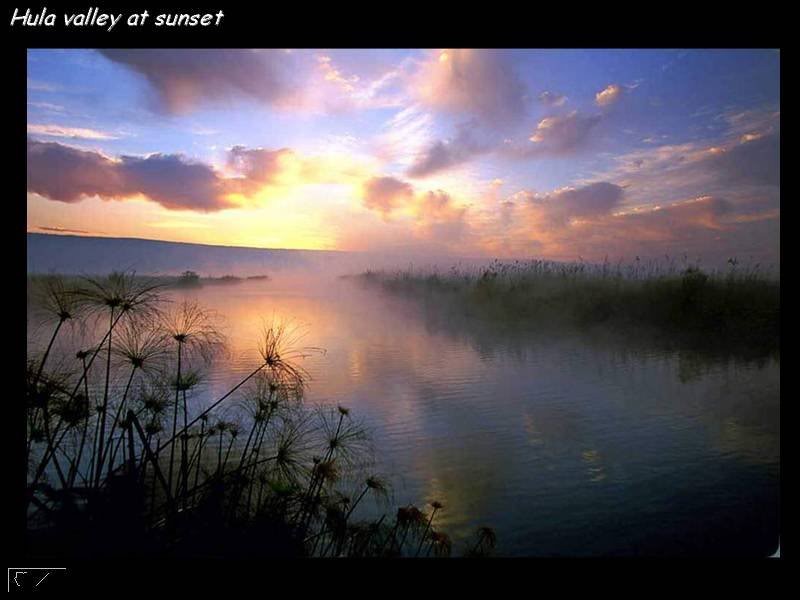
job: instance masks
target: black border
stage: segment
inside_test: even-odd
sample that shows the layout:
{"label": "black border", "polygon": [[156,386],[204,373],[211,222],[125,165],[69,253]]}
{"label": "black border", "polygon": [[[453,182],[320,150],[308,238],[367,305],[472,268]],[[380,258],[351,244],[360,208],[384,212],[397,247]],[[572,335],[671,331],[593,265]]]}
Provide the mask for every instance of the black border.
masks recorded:
{"label": "black border", "polygon": [[[76,11],[98,6],[104,11],[129,12],[147,9],[152,15],[169,11],[226,13],[220,27],[169,30],[152,26],[138,29],[123,27],[112,32],[8,26],[15,8],[41,10],[42,4],[4,7],[6,96],[12,108],[5,118],[11,139],[28,139],[23,116],[27,111],[27,48],[148,47],[245,47],[420,48],[439,47],[642,48],[675,47],[702,48],[781,47],[777,11],[753,16],[759,5],[723,6],[705,22],[701,7],[603,5],[591,9],[570,5],[480,5],[463,3],[432,6],[373,4],[361,7],[331,3],[315,6],[309,3],[218,4],[214,6],[155,6],[142,2],[138,6],[45,4],[50,12]],[[668,590],[695,593],[705,586],[719,594],[729,585],[744,593],[744,579],[757,583],[759,593],[768,593],[775,576],[784,574],[784,557],[775,560],[515,559],[432,561],[338,560],[274,561],[267,563],[129,561],[124,564],[75,562],[63,565],[69,569],[63,588],[81,592],[99,590],[107,593],[189,591],[219,592],[253,588],[266,594],[336,592],[360,595],[409,592],[427,595],[442,590],[458,594],[467,585],[472,593],[499,595],[505,590],[521,594],[563,593],[578,584],[596,592],[609,585],[616,591],[636,585],[641,594]],[[24,562],[25,526],[22,504],[26,469],[18,457],[24,441],[23,428],[12,425],[24,420],[24,407],[9,400],[23,396],[10,389],[6,401],[5,456],[13,503],[3,511],[9,526],[3,528],[7,551],[6,567]],[[6,295],[13,315],[23,315],[22,281],[26,273],[26,210],[16,194],[25,191],[25,167],[22,151],[12,149],[6,214],[11,227],[2,238],[13,291]],[[19,350],[27,327],[21,318],[12,318],[5,330],[12,341],[6,345],[12,372],[24,368]],[[719,15],[739,13],[741,22]],[[785,486],[781,488],[781,504],[785,504]]]}

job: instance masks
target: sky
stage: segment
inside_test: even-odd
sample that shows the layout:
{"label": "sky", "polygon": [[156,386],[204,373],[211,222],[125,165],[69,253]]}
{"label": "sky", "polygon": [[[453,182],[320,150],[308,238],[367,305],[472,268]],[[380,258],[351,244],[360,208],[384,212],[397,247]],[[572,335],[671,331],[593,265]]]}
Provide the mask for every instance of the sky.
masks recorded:
{"label": "sky", "polygon": [[625,260],[678,255],[715,264],[729,259],[778,265],[780,221],[780,51],[752,50],[296,49],[30,50],[27,57],[27,227],[30,232],[140,238],[249,247],[381,251],[395,254],[569,260]]}

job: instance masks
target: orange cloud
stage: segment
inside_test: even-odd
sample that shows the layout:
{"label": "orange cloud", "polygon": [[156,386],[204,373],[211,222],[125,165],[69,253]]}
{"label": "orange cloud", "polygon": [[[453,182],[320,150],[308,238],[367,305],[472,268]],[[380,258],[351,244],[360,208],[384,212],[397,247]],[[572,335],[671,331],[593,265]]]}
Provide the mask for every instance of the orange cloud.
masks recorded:
{"label": "orange cloud", "polygon": [[363,203],[368,209],[378,211],[386,217],[393,212],[407,205],[413,200],[414,194],[413,187],[407,183],[392,177],[385,176],[383,177],[374,177],[365,182],[363,186]]}
{"label": "orange cloud", "polygon": [[610,84],[595,95],[595,102],[600,106],[607,106],[617,101],[622,96],[622,88],[617,84]]}
{"label": "orange cloud", "polygon": [[369,165],[361,163],[351,157],[323,156],[301,156],[287,147],[275,150],[235,146],[228,150],[224,169],[218,170],[210,165],[192,160],[180,154],[153,154],[146,156],[123,156],[112,158],[95,151],[89,151],[53,142],[44,142],[28,139],[27,190],[49,199],[69,203],[78,202],[87,197],[96,196],[106,200],[122,200],[139,197],[155,202],[168,209],[210,212],[253,205],[285,194],[294,187],[312,184],[356,185],[369,174]]}

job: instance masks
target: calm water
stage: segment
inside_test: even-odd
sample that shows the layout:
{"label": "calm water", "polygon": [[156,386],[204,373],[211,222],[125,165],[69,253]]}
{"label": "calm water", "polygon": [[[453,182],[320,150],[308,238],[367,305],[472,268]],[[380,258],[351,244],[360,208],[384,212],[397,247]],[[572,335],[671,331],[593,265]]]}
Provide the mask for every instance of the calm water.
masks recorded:
{"label": "calm water", "polygon": [[710,360],[657,349],[658,343],[630,345],[577,333],[500,332],[484,323],[427,314],[416,303],[334,278],[311,285],[285,279],[173,292],[173,298],[192,297],[223,315],[232,355],[216,366],[203,393],[207,399],[224,392],[259,363],[255,349],[263,318],[293,319],[308,329],[304,344],[327,349],[302,361],[312,377],[306,401],[345,405],[372,430],[381,469],[393,483],[393,506],[439,500],[447,506],[436,518],[459,550],[477,525],[492,525],[498,534],[498,552],[503,555],[690,554],[771,554],[777,547],[779,524],[780,364],[772,359],[761,364]]}

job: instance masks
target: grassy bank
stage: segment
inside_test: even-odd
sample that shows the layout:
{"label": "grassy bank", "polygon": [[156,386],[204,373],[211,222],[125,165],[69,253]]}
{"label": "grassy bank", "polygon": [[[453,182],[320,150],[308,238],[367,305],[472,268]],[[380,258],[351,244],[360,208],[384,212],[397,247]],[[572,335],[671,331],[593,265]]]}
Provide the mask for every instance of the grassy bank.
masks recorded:
{"label": "grassy bank", "polygon": [[[186,271],[179,275],[144,275],[130,274],[129,277],[136,281],[156,284],[162,289],[171,289],[192,288],[210,285],[233,285],[248,281],[255,281],[266,282],[272,279],[267,275],[255,275],[245,276],[225,275],[218,277],[202,276],[192,271]],[[56,275],[66,286],[78,287],[87,279],[87,275],[73,274]],[[27,274],[29,292],[32,286],[41,285],[43,281],[53,278],[55,275],[43,274]]]}
{"label": "grassy bank", "polygon": [[448,311],[455,310],[506,325],[515,323],[548,326],[610,326],[621,331],[643,330],[686,340],[693,343],[746,346],[759,351],[777,351],[779,347],[780,282],[755,268],[744,269],[732,262],[726,271],[706,272],[693,265],[669,263],[641,265],[638,260],[631,264],[601,265],[565,264],[542,261],[516,261],[509,263],[496,262],[487,267],[472,270],[428,271],[368,271],[359,276],[361,281],[403,294]]}

